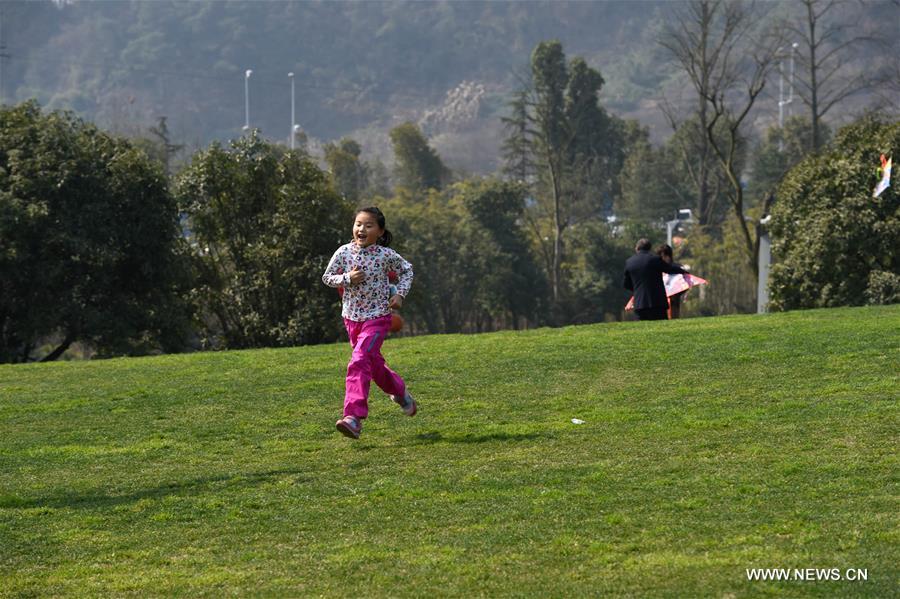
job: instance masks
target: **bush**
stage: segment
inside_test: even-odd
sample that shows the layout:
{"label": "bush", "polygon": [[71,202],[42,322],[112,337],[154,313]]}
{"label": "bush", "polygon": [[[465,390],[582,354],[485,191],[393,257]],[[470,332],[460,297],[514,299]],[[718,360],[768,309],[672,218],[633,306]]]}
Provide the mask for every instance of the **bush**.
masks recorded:
{"label": "bush", "polygon": [[[0,361],[28,361],[36,358],[55,359],[76,341],[87,342],[102,355],[139,354],[158,349],[173,351],[183,348],[189,320],[184,299],[189,285],[177,209],[160,166],[125,140],[109,135],[65,112],[43,113],[35,102],[0,110],[0,325]],[[49,339],[58,339],[57,346],[38,352],[39,345]]]}
{"label": "bush", "polygon": [[880,305],[896,303],[900,302],[900,276],[896,273],[881,271],[872,271],[869,276],[869,280],[865,295],[867,304],[874,305]]}
{"label": "bush", "polygon": [[702,315],[707,316],[756,312],[756,277],[744,257],[746,251],[738,224],[731,219],[725,223],[720,232],[713,227],[695,227],[680,255],[676,254],[676,260],[690,266],[691,272],[709,281],[708,286],[689,292],[683,311],[684,316]]}
{"label": "bush", "polygon": [[830,147],[820,155],[809,157],[791,170],[779,188],[771,223],[773,264],[770,273],[770,308],[778,310],[863,304],[875,298],[891,297],[889,283],[900,271],[900,207],[896,182],[877,198],[872,198],[872,191],[880,177],[879,156],[900,147],[900,122],[886,124],[872,117],[867,117],[841,130]]}
{"label": "bush", "polygon": [[351,236],[352,210],[333,190],[326,176],[307,156],[269,144],[254,134],[232,142],[228,150],[216,144],[194,156],[192,162],[176,179],[176,194],[187,219],[197,274],[194,299],[202,316],[202,343],[208,347],[245,348],[310,344],[337,339],[341,329],[338,293],[322,284],[321,277],[333,252]]}

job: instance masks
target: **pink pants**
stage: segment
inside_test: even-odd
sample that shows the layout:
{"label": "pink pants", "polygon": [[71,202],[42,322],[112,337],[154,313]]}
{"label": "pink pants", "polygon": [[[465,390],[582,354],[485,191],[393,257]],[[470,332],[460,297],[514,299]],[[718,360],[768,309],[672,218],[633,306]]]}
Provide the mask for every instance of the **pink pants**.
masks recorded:
{"label": "pink pants", "polygon": [[345,399],[343,412],[344,416],[354,416],[361,419],[366,418],[368,413],[368,398],[371,380],[387,394],[401,396],[405,395],[405,381],[387,366],[380,350],[391,324],[391,314],[388,315],[363,322],[357,322],[346,319],[344,321],[353,350],[347,369]]}

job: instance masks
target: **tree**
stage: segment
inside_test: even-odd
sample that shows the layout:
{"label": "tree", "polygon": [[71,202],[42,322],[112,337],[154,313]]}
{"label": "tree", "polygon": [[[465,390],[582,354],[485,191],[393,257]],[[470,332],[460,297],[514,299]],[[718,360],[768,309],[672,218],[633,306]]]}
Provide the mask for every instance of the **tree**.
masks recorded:
{"label": "tree", "polygon": [[532,135],[530,127],[528,93],[528,89],[520,89],[509,104],[510,114],[501,119],[503,123],[506,135],[501,148],[504,160],[503,173],[514,181],[523,183],[531,181],[535,168],[531,153]]}
{"label": "tree", "polygon": [[536,45],[531,57],[531,79],[526,88],[518,93],[512,104],[512,114],[507,122],[507,168],[522,173],[530,169],[534,170],[533,197],[528,216],[546,266],[554,307],[559,317],[563,287],[564,236],[568,227],[595,217],[611,206],[624,156],[622,149],[624,124],[610,117],[599,104],[598,93],[604,82],[601,74],[576,56],[569,64],[559,41],[547,41]]}
{"label": "tree", "polygon": [[675,136],[660,148],[654,148],[649,139],[649,130],[632,122],[626,135],[626,155],[620,175],[620,191],[615,200],[615,215],[624,220],[635,220],[645,222],[656,222],[671,219],[677,210],[688,206],[693,207],[694,192],[681,167],[680,147]]}
{"label": "tree", "polygon": [[540,309],[547,290],[545,280],[532,255],[522,221],[525,193],[521,185],[504,181],[471,179],[459,182],[443,192],[429,191],[424,198],[413,196],[404,188],[386,204],[397,250],[412,263],[416,273],[414,291],[403,306],[406,320],[414,329],[433,333],[492,330],[541,322]]}
{"label": "tree", "polygon": [[622,277],[624,263],[634,252],[634,237],[615,234],[612,225],[593,219],[573,227],[567,232],[568,244],[580,249],[566,260],[563,267],[567,273],[571,293],[567,298],[566,307],[570,323],[584,323],[620,319],[625,305]]}
{"label": "tree", "polygon": [[62,340],[43,360],[56,360],[75,340],[92,344],[101,355],[143,353],[157,348],[173,352],[183,347],[189,317],[184,300],[189,282],[182,258],[183,249],[176,205],[167,190],[167,181],[160,167],[127,141],[109,135],[65,112],[42,113],[37,103],[31,102],[0,110],[0,362],[32,361],[37,343],[46,336],[57,336]]}
{"label": "tree", "polygon": [[311,344],[338,338],[338,295],[320,281],[332,253],[347,239],[352,223],[352,208],[333,191],[325,174],[307,157],[264,141],[255,133],[234,141],[227,150],[216,143],[194,156],[190,164],[176,179],[176,195],[187,218],[199,279],[194,297],[205,318],[206,345],[239,348]]}
{"label": "tree", "polygon": [[801,41],[802,47],[799,58],[800,74],[798,78],[799,96],[808,108],[812,130],[809,149],[817,152],[826,141],[823,133],[822,120],[829,111],[851,96],[869,89],[873,83],[865,67],[850,68],[849,63],[856,48],[874,39],[868,35],[850,35],[854,23],[848,12],[856,9],[840,10],[850,3],[839,0],[801,0],[802,16],[787,25],[788,31]]}
{"label": "tree", "polygon": [[746,261],[755,274],[758,270],[759,230],[751,231],[746,219],[744,191],[742,181],[742,128],[766,83],[767,76],[774,64],[778,46],[777,37],[758,41],[750,38],[752,28],[757,22],[757,15],[745,9],[742,3],[719,0],[696,0],[688,5],[688,10],[677,17],[677,28],[670,31],[667,47],[688,75],[698,94],[705,115],[699,119],[705,130],[706,140],[729,184],[728,197],[744,240]]}
{"label": "tree", "polygon": [[[700,126],[696,117],[689,117],[682,121],[664,146],[671,159],[673,171],[670,175],[678,189],[687,190],[686,201],[680,208],[691,208],[694,214],[698,216],[697,223],[701,229],[707,227],[718,228],[729,214],[730,203],[727,197],[730,183],[717,158],[709,139],[708,129]],[[714,135],[722,147],[726,147],[729,134],[727,120],[719,120],[714,127]],[[735,161],[739,170],[744,163],[746,144],[744,137],[738,132]],[[705,204],[702,209],[690,199],[697,199],[698,182],[702,176],[698,174],[703,172]],[[709,152],[705,159],[702,152],[698,151],[704,144]],[[707,126],[711,123],[711,115],[707,116]]]}
{"label": "tree", "polygon": [[428,144],[427,140],[415,124],[407,122],[392,129],[390,135],[396,160],[395,173],[399,185],[415,192],[420,192],[430,189],[441,190],[449,178],[449,171],[438,155]]}
{"label": "tree", "polygon": [[[812,143],[812,128],[808,119],[802,116],[795,116],[786,120],[783,127],[772,126],[766,133],[764,139],[753,151],[750,168],[751,174],[750,181],[747,187],[747,194],[751,197],[763,197],[773,194],[786,173],[803,159],[808,153]],[[827,140],[830,139],[830,129],[822,124],[820,128],[820,136]]]}
{"label": "tree", "polygon": [[[723,2],[692,1],[672,13],[672,23],[665,31],[660,43],[680,66],[688,77],[696,95],[696,107],[684,124],[671,106],[664,104],[664,112],[674,131],[696,129],[696,134],[678,137],[685,172],[691,176],[696,192],[695,212],[700,226],[704,226],[713,222],[713,199],[717,196],[709,189],[715,176],[713,151],[706,133],[711,119],[707,98],[718,84],[717,74],[723,52],[727,49],[734,28],[732,17],[726,16],[724,24],[716,19],[723,9]],[[730,14],[729,7],[726,3],[724,9]]]}
{"label": "tree", "polygon": [[164,171],[168,177],[172,175],[171,163],[173,156],[180,152],[184,148],[184,144],[172,144],[167,124],[167,117],[161,116],[158,120],[158,125],[150,128],[150,132],[157,138],[161,156],[160,157],[164,167]]}
{"label": "tree", "polygon": [[129,136],[131,143],[146,153],[150,158],[159,163],[162,167],[167,179],[171,179],[173,168],[173,160],[184,148],[184,144],[175,144],[171,142],[170,134],[165,116],[159,118],[157,126],[152,126],[148,130],[152,137],[140,135]]}
{"label": "tree", "polygon": [[478,308],[476,330],[503,328],[499,323],[506,323],[514,329],[519,328],[522,322],[539,322],[543,320],[539,314],[546,292],[546,280],[532,254],[523,225],[524,220],[526,188],[521,184],[489,180],[469,180],[457,184],[453,191],[464,207],[466,216],[461,222],[464,255],[472,257],[467,262],[476,266],[477,284],[472,291]]}
{"label": "tree", "polygon": [[[552,249],[549,253],[551,261],[549,271],[553,301],[558,305],[560,294],[563,232],[569,224],[564,213],[563,180],[566,176],[567,162],[571,140],[571,133],[565,121],[565,89],[568,82],[568,72],[562,46],[558,41],[539,43],[532,53],[533,102],[534,146],[533,151],[540,166],[539,173],[549,196],[545,202],[545,216],[549,218],[552,228]],[[538,240],[547,238],[539,232]]]}
{"label": "tree", "polygon": [[900,281],[900,205],[895,185],[890,187],[877,198],[872,198],[872,191],[879,178],[879,155],[900,147],[900,122],[887,123],[867,117],[839,131],[832,145],[821,154],[809,156],[788,173],[778,190],[779,200],[773,207],[771,225],[773,263],[770,273],[770,307],[777,310],[864,304],[868,301],[890,301],[896,297],[890,287]]}
{"label": "tree", "polygon": [[389,218],[388,226],[394,235],[393,247],[412,263],[415,273],[414,289],[404,303],[404,315],[411,330],[431,333],[460,332],[464,329],[474,303],[472,291],[480,274],[461,258],[462,245],[459,226],[465,215],[458,203],[452,203],[446,195],[431,188],[423,196],[415,195],[407,188],[401,186],[396,196],[386,203],[385,211]]}
{"label": "tree", "polygon": [[738,224],[732,218],[723,222],[720,228],[714,230],[709,228],[695,229],[686,239],[675,260],[689,266],[692,271],[709,280],[711,284],[702,291],[703,299],[693,298],[685,305],[685,314],[716,315],[756,312],[756,295],[757,277],[746,261],[735,260],[735,255],[739,255],[743,248],[742,234]]}
{"label": "tree", "polygon": [[361,148],[358,143],[349,138],[344,138],[337,144],[326,144],[324,148],[324,156],[332,177],[336,191],[347,201],[354,205],[358,203],[363,193],[368,188],[368,170],[365,164],[360,160]]}
{"label": "tree", "polygon": [[392,196],[392,190],[390,180],[390,171],[378,157],[366,162],[365,166],[367,174],[367,186],[363,192],[363,195],[368,198],[374,198],[378,197],[385,198]]}
{"label": "tree", "polygon": [[618,192],[618,177],[625,158],[624,145],[627,126],[624,120],[609,116],[600,105],[598,94],[605,82],[599,71],[592,68],[580,57],[574,57],[569,64],[569,78],[566,89],[566,107],[565,116],[571,139],[568,149],[568,161],[572,166],[571,179],[565,183],[574,199],[571,221],[575,223],[599,216],[603,213],[611,211],[613,198]]}

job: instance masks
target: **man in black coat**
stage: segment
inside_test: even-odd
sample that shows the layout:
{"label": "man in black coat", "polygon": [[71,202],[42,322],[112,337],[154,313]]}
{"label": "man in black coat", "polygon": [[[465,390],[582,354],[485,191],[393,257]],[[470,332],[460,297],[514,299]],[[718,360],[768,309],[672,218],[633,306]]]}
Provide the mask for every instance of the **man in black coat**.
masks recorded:
{"label": "man in black coat", "polygon": [[677,274],[687,274],[689,272],[677,266],[668,264],[658,256],[651,253],[651,243],[646,239],[640,239],[635,246],[636,253],[626,261],[624,280],[624,287],[634,294],[634,308],[639,320],[663,320],[667,319],[668,302],[663,282],[662,273]]}

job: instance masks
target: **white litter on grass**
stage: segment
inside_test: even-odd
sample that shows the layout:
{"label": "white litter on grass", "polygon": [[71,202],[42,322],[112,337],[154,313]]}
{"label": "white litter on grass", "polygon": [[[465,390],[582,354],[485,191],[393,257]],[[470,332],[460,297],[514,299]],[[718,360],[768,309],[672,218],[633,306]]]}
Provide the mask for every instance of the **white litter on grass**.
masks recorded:
{"label": "white litter on grass", "polygon": [[570,421],[574,424],[584,424],[585,422],[585,421],[575,418],[574,418]]}

